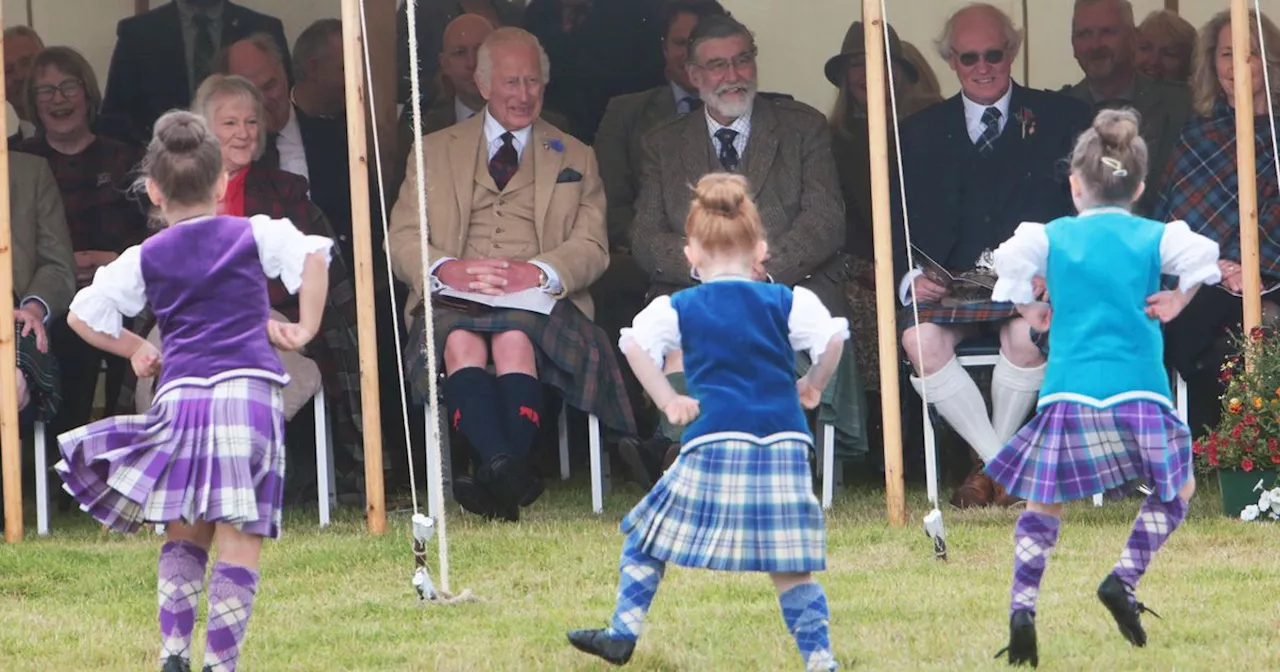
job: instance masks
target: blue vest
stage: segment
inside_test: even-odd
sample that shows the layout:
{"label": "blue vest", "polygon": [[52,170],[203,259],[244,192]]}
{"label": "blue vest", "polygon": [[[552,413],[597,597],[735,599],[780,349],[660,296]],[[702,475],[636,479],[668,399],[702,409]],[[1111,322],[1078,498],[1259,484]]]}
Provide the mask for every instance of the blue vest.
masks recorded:
{"label": "blue vest", "polygon": [[1080,216],[1058,218],[1046,226],[1049,248],[1046,280],[1053,308],[1052,324],[1049,334],[1049,360],[1038,406],[1060,401],[1072,401],[1102,408],[1137,399],[1153,400],[1171,407],[1169,382],[1163,361],[1163,343],[1160,323],[1145,314],[1146,298],[1160,290],[1161,266],[1160,247],[1166,225],[1116,209],[1109,208],[1090,211]]}
{"label": "blue vest", "polygon": [[670,301],[677,314],[689,395],[700,402],[700,415],[686,429],[681,439],[686,448],[694,443],[731,438],[733,433],[763,439],[780,434],[792,434],[789,438],[813,442],[796,390],[795,352],[790,343],[789,317],[792,305],[792,292],[787,286],[733,279],[707,282],[675,293]]}

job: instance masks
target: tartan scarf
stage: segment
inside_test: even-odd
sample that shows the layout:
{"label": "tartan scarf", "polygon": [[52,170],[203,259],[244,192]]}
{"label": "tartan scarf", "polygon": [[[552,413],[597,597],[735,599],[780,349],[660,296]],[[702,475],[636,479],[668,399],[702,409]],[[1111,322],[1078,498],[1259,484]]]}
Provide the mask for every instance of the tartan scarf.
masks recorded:
{"label": "tartan scarf", "polygon": [[[1219,242],[1221,258],[1240,262],[1239,213],[1235,113],[1221,96],[1216,102],[1211,115],[1193,117],[1184,128],[1174,148],[1163,178],[1164,187],[1150,218],[1159,221],[1185,220],[1192,230]],[[1272,137],[1272,121],[1266,114],[1255,118],[1255,140],[1259,227],[1259,247],[1262,275],[1280,280],[1280,186],[1277,182]]]}

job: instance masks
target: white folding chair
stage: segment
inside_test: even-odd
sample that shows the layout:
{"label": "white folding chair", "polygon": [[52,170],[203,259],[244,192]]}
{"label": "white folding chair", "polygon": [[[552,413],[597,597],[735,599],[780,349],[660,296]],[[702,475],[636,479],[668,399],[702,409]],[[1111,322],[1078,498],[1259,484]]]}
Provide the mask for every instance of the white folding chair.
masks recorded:
{"label": "white folding chair", "polygon": [[835,427],[830,424],[823,424],[821,444],[822,456],[821,468],[822,486],[821,503],[824,510],[831,510],[834,488],[843,485],[843,464],[835,459]]}
{"label": "white folding chair", "polygon": [[[1179,418],[1185,424],[1189,418],[1187,385],[1185,380],[1176,369],[1171,374],[1173,381],[1175,410]],[[1104,503],[1104,496],[1102,492],[1094,495],[1092,499],[1095,507],[1101,507]],[[1150,494],[1150,489],[1145,486],[1139,486],[1138,490],[1146,494]]]}
{"label": "white folding chair", "polygon": [[336,506],[336,476],[333,465],[333,449],[332,440],[329,434],[329,426],[326,403],[323,387],[322,386],[313,398],[313,405],[315,429],[316,475],[318,491],[319,523],[322,528],[330,523],[331,507]]}
{"label": "white folding chair", "polygon": [[50,501],[48,487],[48,470],[46,450],[46,428],[44,423],[40,421],[34,421],[34,428],[36,505],[37,515],[37,532],[40,537],[49,535]]}

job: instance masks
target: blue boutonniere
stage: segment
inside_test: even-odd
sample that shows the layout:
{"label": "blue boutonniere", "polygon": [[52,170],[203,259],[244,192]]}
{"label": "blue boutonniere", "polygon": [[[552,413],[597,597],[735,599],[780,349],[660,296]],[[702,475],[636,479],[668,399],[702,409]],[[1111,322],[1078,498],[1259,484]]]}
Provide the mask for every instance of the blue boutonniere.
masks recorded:
{"label": "blue boutonniere", "polygon": [[559,139],[553,138],[548,140],[544,141],[543,146],[558,153],[564,152],[564,145]]}

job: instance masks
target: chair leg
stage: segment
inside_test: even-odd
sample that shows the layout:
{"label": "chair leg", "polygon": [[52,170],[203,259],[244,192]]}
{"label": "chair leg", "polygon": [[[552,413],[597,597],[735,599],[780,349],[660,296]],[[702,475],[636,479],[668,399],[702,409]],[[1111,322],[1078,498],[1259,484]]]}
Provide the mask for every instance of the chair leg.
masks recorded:
{"label": "chair leg", "polygon": [[558,425],[560,474],[561,480],[568,480],[570,477],[570,462],[568,428],[568,414],[567,412],[568,404],[562,404]]}
{"label": "chair leg", "polygon": [[837,467],[834,453],[835,447],[835,435],[833,425],[825,424],[822,427],[822,457],[823,461],[822,472],[822,507],[826,510],[831,509],[836,476]]}
{"label": "chair leg", "polygon": [[1179,417],[1184,423],[1188,422],[1189,414],[1189,405],[1187,385],[1185,380],[1180,374],[1180,372],[1175,371],[1175,397],[1176,411]]}
{"label": "chair leg", "polygon": [[591,471],[592,505],[593,512],[598,514],[603,513],[603,498],[605,490],[605,482],[607,478],[605,472],[607,468],[601,447],[599,420],[594,414],[589,414],[589,421],[590,465]]}
{"label": "chair leg", "polygon": [[331,505],[332,483],[331,478],[332,458],[328,438],[328,430],[326,402],[323,389],[320,389],[313,398],[313,407],[315,426],[316,473],[318,491],[319,523],[321,527],[327,526],[331,519]]}
{"label": "chair leg", "polygon": [[928,404],[922,401],[925,461],[927,492],[928,499],[935,508],[940,508],[939,491],[939,479],[937,453],[936,438]]}
{"label": "chair leg", "polygon": [[37,421],[34,425],[35,453],[35,482],[37,503],[37,534],[46,537],[49,533],[49,505],[48,482],[48,471],[46,451],[46,437],[45,426],[43,422]]}
{"label": "chair leg", "polygon": [[1104,502],[1104,497],[1102,493],[1098,493],[1093,496],[1092,500],[1095,507],[1099,507],[1103,506]]}

